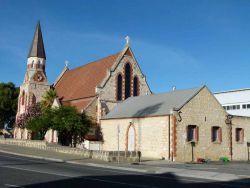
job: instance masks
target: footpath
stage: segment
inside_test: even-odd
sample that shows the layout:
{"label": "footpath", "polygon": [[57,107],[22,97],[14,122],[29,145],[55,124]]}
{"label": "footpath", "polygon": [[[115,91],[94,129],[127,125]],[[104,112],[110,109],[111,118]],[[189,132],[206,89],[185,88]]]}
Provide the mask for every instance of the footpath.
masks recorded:
{"label": "footpath", "polygon": [[120,163],[114,162],[108,162],[86,158],[82,156],[73,154],[66,154],[53,151],[47,151],[40,149],[33,148],[14,145],[4,144],[0,144],[0,154],[3,153],[38,159],[66,163],[81,165],[96,167],[106,168],[118,170],[122,170],[135,172],[149,174],[159,174],[170,173],[180,177],[185,177],[205,179],[215,181],[221,181],[225,182],[232,181],[239,181],[243,179],[245,183],[249,181],[250,184],[250,164],[246,163],[240,164],[234,164],[224,165],[219,163],[217,164],[204,165],[200,164],[191,164],[171,162],[163,160],[145,160],[140,163],[132,163],[124,162]]}

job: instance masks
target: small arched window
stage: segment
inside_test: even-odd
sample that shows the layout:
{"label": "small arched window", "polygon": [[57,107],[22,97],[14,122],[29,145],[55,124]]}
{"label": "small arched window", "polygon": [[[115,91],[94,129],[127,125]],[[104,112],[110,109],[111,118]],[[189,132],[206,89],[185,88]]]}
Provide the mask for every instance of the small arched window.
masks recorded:
{"label": "small arched window", "polygon": [[125,99],[126,99],[131,96],[131,67],[129,63],[128,62],[125,66]]}
{"label": "small arched window", "polygon": [[31,68],[34,68],[34,59],[31,64]]}
{"label": "small arched window", "polygon": [[36,102],[36,97],[33,93],[32,95],[31,104],[35,104]]}
{"label": "small arched window", "polygon": [[120,101],[122,100],[122,76],[120,73],[117,78],[117,100]]}
{"label": "small arched window", "polygon": [[137,76],[135,76],[133,80],[133,96],[138,96],[139,94],[139,81]]}
{"label": "small arched window", "polygon": [[41,62],[40,64],[40,60],[38,60],[37,64],[37,68],[40,68]]}
{"label": "small arched window", "polygon": [[21,97],[21,104],[24,105],[25,95],[25,91],[23,91]]}

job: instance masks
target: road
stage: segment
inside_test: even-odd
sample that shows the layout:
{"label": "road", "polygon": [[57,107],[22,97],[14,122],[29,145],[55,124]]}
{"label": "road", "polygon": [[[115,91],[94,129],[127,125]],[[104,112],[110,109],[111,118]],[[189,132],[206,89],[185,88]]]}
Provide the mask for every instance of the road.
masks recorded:
{"label": "road", "polygon": [[143,188],[166,187],[193,187],[203,187],[201,188],[210,187],[216,188],[223,187],[248,187],[247,185],[236,182],[213,182],[209,180],[191,178],[177,177],[170,173],[158,174],[142,173],[120,170],[109,169],[79,165],[69,164],[60,162],[56,162],[34,159],[1,153],[0,154],[0,187],[73,187],[100,187],[104,188],[121,187],[139,187]]}

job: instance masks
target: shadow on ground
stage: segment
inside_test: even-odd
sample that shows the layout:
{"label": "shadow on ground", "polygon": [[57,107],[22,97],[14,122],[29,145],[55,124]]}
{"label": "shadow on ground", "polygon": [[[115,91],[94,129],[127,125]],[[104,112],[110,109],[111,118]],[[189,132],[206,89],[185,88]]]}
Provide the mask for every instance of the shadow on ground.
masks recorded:
{"label": "shadow on ground", "polygon": [[89,187],[93,188],[94,187],[108,188],[119,187],[142,187],[146,188],[161,187],[180,188],[178,187],[193,188],[225,188],[229,187],[244,188],[250,188],[250,179],[243,179],[235,181],[225,182],[214,182],[206,180],[205,181],[198,179],[180,178],[170,173],[165,174],[157,175],[153,174],[133,175],[112,175],[102,176],[104,175],[98,176],[83,176],[75,178],[68,178],[66,179],[47,182],[27,185],[22,186],[24,187],[31,188],[36,188],[40,187],[44,188],[49,187],[85,187],[83,188]]}

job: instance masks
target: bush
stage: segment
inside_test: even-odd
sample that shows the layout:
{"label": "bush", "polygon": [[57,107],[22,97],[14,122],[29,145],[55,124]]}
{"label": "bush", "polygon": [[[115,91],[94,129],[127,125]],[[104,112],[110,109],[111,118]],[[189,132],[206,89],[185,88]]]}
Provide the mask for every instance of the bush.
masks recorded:
{"label": "bush", "polygon": [[223,157],[225,156],[219,158],[219,160],[223,162],[229,162],[229,158],[227,157]]}

